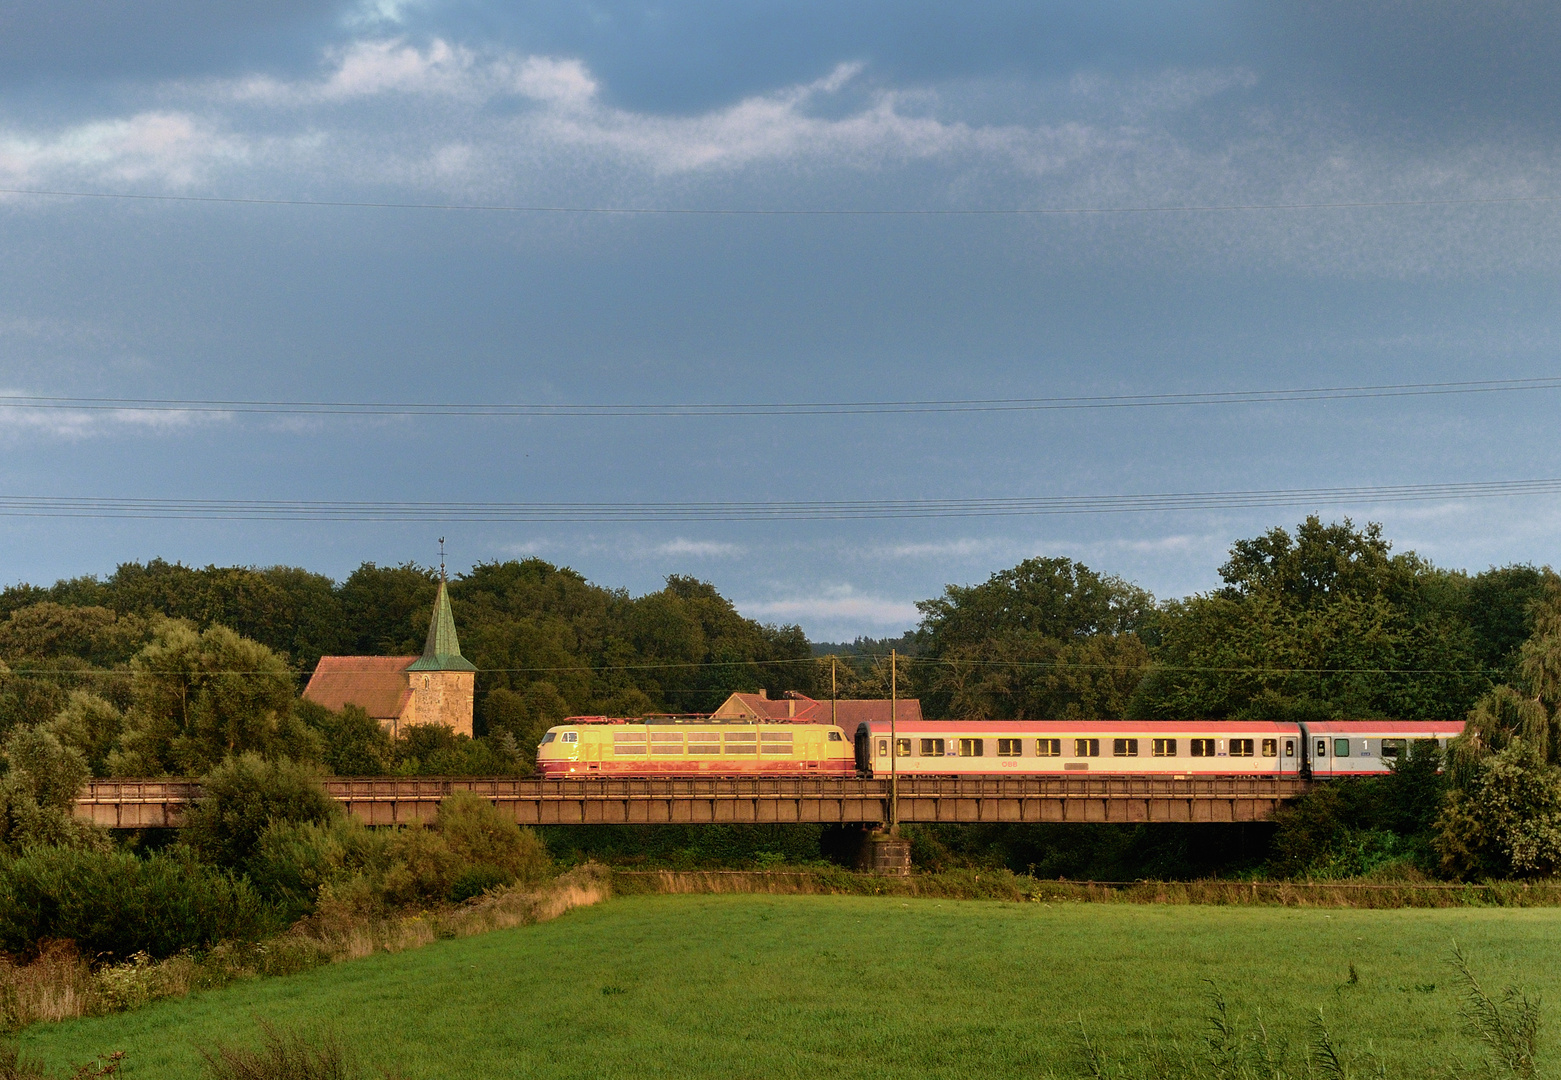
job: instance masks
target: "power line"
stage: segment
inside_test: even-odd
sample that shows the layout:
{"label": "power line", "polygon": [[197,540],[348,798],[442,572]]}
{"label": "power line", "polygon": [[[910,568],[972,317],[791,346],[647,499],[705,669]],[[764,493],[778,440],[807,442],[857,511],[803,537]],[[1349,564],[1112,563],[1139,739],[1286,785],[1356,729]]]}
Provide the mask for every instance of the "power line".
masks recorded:
{"label": "power line", "polygon": [[579,205],[451,203],[355,200],[321,200],[42,189],[0,188],[0,195],[253,206],[454,211],[562,215],[648,215],[730,217],[974,217],[1147,214],[1412,208],[1546,204],[1561,202],[1561,195],[1547,195],[1471,198],[1349,200],[1317,202],[1197,204],[1118,206],[963,208],[851,208],[829,209],[788,208],[585,206]]}
{"label": "power line", "polygon": [[199,499],[49,496],[0,496],[0,517],[269,521],[460,522],[588,523],[595,522],[763,522],[809,520],[923,519],[1112,514],[1435,501],[1543,496],[1561,493],[1561,477],[1532,480],[1115,495],[940,499],[668,502],[455,502]]}
{"label": "power line", "polygon": [[1561,376],[1514,379],[1179,393],[975,399],[702,403],[447,403],[107,397],[0,394],[0,408],[108,412],[404,416],[583,417],[661,417],[778,416],[1047,411],[1231,405],[1405,397],[1526,392],[1561,389]]}

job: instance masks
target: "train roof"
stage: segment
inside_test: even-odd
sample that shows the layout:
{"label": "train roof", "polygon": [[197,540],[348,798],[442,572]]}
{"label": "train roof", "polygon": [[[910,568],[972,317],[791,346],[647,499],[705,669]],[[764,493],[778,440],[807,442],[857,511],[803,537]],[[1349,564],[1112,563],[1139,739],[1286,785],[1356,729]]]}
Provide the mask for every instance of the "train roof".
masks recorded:
{"label": "train roof", "polygon": [[[1161,731],[1171,733],[1217,728],[1221,731],[1263,734],[1300,734],[1298,724],[1267,721],[1216,721],[1198,720],[1176,721],[1120,721],[1080,720],[1074,721],[946,720],[942,721],[903,721],[898,725],[902,730],[951,734],[966,734],[976,732],[1003,734],[1138,734]],[[868,725],[875,733],[887,733],[890,727],[888,721],[876,721]]]}
{"label": "train roof", "polygon": [[1369,732],[1374,735],[1430,736],[1444,734],[1461,734],[1465,726],[1462,720],[1436,721],[1408,721],[1388,719],[1342,721],[1308,722],[1304,725],[1310,734],[1345,734]]}

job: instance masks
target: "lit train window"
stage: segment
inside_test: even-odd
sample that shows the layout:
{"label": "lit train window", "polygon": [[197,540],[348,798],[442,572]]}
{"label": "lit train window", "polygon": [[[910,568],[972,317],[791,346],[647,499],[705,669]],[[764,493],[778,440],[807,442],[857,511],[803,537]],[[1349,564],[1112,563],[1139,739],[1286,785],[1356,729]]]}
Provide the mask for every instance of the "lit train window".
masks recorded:
{"label": "lit train window", "polygon": [[1238,757],[1250,757],[1254,755],[1254,739],[1230,739],[1229,756]]}
{"label": "lit train window", "polygon": [[907,738],[897,739],[896,752],[896,756],[902,756],[907,757],[911,755],[911,739]]}
{"label": "lit train window", "polygon": [[1327,756],[1327,739],[1318,739],[1316,742],[1316,756],[1320,758]]}
{"label": "lit train window", "polygon": [[1152,751],[1154,757],[1177,757],[1177,740],[1173,738],[1157,738],[1152,741]]}
{"label": "lit train window", "polygon": [[1347,757],[1350,753],[1350,741],[1346,738],[1337,738],[1333,740],[1334,744],[1334,755]]}
{"label": "lit train window", "polygon": [[997,756],[1006,757],[1017,757],[1022,756],[1023,739],[1011,738],[1011,739],[997,739]]}
{"label": "lit train window", "polygon": [[1290,758],[1294,758],[1296,746],[1295,740],[1291,739],[1285,739],[1285,757]]}
{"label": "lit train window", "polygon": [[1138,739],[1113,739],[1113,757],[1138,757]]}
{"label": "lit train window", "polygon": [[1041,757],[1056,757],[1061,756],[1061,738],[1038,738],[1036,742],[1036,756]]}
{"label": "lit train window", "polygon": [[1405,740],[1383,738],[1381,742],[1381,750],[1380,757],[1384,759],[1396,759],[1403,755],[1405,747]]}
{"label": "lit train window", "polygon": [[941,739],[925,739],[920,739],[920,756],[929,757],[934,756],[938,757],[945,756],[945,741]]}
{"label": "lit train window", "polygon": [[1191,756],[1196,757],[1210,757],[1215,756],[1215,740],[1211,738],[1195,738],[1190,740]]}
{"label": "lit train window", "polygon": [[984,755],[984,740],[977,738],[963,738],[958,740],[958,757],[980,757]]}
{"label": "lit train window", "polygon": [[1262,739],[1261,754],[1265,757],[1278,757],[1277,740],[1273,739]]}
{"label": "lit train window", "polygon": [[1074,743],[1074,757],[1099,757],[1099,739],[1075,738]]}
{"label": "lit train window", "polygon": [[888,739],[880,739],[878,745],[878,756],[888,756]]}

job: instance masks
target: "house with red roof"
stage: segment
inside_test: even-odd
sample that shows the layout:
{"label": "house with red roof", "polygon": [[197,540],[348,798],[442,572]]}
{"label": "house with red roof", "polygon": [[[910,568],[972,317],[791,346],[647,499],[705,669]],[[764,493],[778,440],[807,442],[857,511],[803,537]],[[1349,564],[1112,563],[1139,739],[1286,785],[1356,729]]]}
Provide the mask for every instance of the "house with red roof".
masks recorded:
{"label": "house with red roof", "polygon": [[919,722],[922,718],[920,701],[913,698],[901,698],[895,703],[888,699],[836,700],[817,700],[795,691],[787,692],[779,698],[771,699],[765,689],[754,693],[734,693],[711,715],[717,719],[768,721],[785,721],[836,724],[850,734],[861,722],[890,721],[892,707],[899,722]]}

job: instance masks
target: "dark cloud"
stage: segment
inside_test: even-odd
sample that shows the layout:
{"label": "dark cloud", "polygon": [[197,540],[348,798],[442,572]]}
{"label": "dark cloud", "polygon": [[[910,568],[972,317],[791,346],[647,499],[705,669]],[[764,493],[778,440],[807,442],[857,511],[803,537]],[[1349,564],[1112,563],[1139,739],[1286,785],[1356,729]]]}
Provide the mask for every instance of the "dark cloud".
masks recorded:
{"label": "dark cloud", "polygon": [[306,60],[313,64],[320,42],[340,23],[341,1],[301,0],[0,0],[0,86],[19,87],[126,80],[150,80],[228,73],[253,67],[270,68]]}

